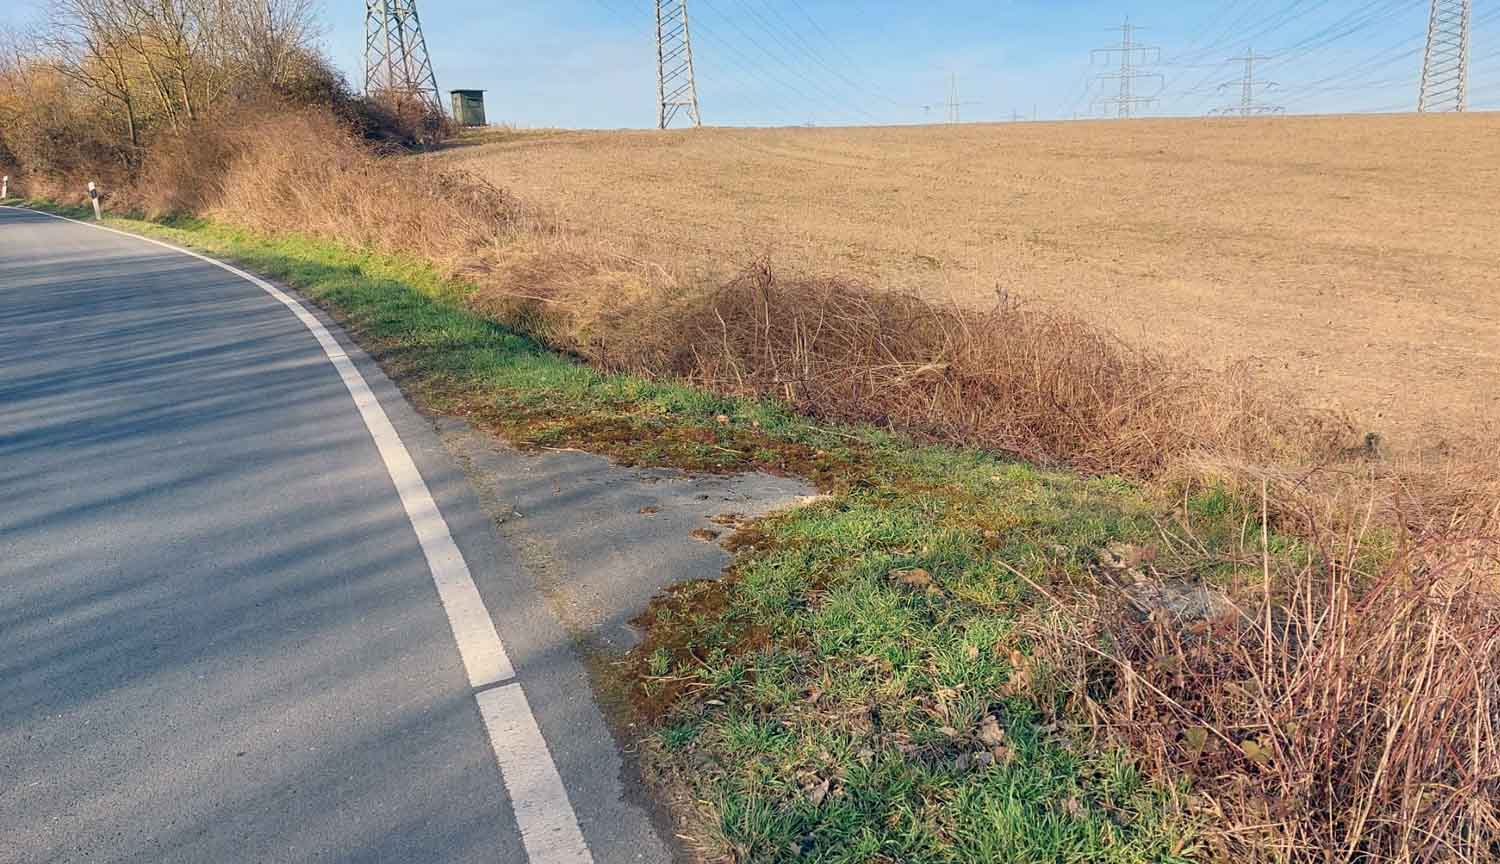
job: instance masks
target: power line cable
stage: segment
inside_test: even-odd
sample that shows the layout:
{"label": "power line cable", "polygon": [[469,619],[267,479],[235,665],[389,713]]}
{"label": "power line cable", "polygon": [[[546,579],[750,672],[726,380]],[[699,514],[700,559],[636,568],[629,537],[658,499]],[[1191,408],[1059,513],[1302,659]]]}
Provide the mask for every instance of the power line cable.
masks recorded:
{"label": "power line cable", "polygon": [[[1213,29],[1215,25],[1225,20],[1233,9],[1242,2],[1253,5],[1257,0],[1233,0],[1222,8],[1222,12],[1206,17],[1203,24],[1184,39],[1180,56],[1186,56],[1193,52],[1199,42]],[[1175,58],[1164,62],[1163,65],[1170,66],[1180,65]]]}
{"label": "power line cable", "polygon": [[1219,51],[1231,34],[1250,20],[1250,16],[1256,9],[1257,4],[1252,1],[1241,13],[1228,23],[1218,36],[1198,49],[1173,58],[1174,62],[1189,62],[1199,60],[1211,56],[1212,52]]}
{"label": "power line cable", "polygon": [[[871,120],[876,119],[868,112],[856,107],[851,109],[838,105],[844,100],[798,69],[781,54],[770,50],[758,39],[741,25],[736,17],[728,15],[708,0],[699,0],[702,6],[712,10],[719,19],[726,22],[738,32],[754,48],[783,67],[794,77],[800,79],[802,83],[820,92],[826,103],[833,108],[835,114],[860,114]],[[779,41],[773,38],[772,42]]]}
{"label": "power line cable", "polygon": [[[1348,88],[1342,86],[1365,74],[1389,67],[1398,62],[1413,58],[1422,53],[1425,43],[1425,32],[1413,34],[1338,71],[1298,87],[1299,94],[1287,101],[1292,102],[1304,102],[1309,96],[1332,89],[1332,85],[1338,85],[1338,89],[1353,89],[1384,86],[1379,82],[1353,84]],[[1500,19],[1500,7],[1474,19],[1475,26]],[[1493,56],[1500,56],[1499,51]]]}
{"label": "power line cable", "polygon": [[1271,65],[1276,67],[1284,66],[1379,24],[1387,23],[1410,9],[1410,0],[1381,0],[1365,4],[1298,41],[1283,47],[1278,53],[1278,60]]}
{"label": "power line cable", "polygon": [[[739,61],[731,54],[722,54],[715,58],[711,54],[706,58],[701,53],[697,60],[698,69],[697,77],[706,83],[724,80],[741,85],[743,89],[751,89],[745,86],[750,82],[740,76],[726,75],[722,80],[716,70],[704,75],[703,60],[709,59],[710,68],[718,60],[727,60],[746,73],[758,78],[776,88],[784,88],[785,85],[766,78],[763,74]],[[647,20],[650,10],[639,10],[642,16],[638,19],[614,4],[616,0],[595,0],[599,5],[609,11],[613,17],[632,28],[648,43],[654,43],[656,36]],[[790,117],[797,113],[783,102],[770,97],[767,101]],[[694,27],[695,33],[701,37],[705,35],[700,23]]]}
{"label": "power line cable", "polygon": [[[793,25],[767,0],[759,0],[760,4],[775,18],[780,31],[790,37],[790,41],[804,54],[850,89],[868,99],[887,101],[899,108],[908,108],[887,95],[872,90],[868,85],[859,83],[831,64],[826,57],[811,44],[803,34],[804,29]],[[746,1],[747,8],[765,23],[770,24],[752,7]]]}
{"label": "power line cable", "polygon": [[[1270,72],[1286,66],[1292,62],[1394,17],[1410,0],[1376,0],[1347,11],[1334,21],[1272,54],[1272,60],[1265,64],[1263,71]],[[1186,91],[1180,91],[1180,95],[1198,95],[1198,105],[1204,104],[1214,94],[1203,89],[1210,80],[1210,75]],[[1308,14],[1322,8],[1327,3],[1303,11]],[[1286,101],[1292,103],[1300,100],[1292,98]]]}

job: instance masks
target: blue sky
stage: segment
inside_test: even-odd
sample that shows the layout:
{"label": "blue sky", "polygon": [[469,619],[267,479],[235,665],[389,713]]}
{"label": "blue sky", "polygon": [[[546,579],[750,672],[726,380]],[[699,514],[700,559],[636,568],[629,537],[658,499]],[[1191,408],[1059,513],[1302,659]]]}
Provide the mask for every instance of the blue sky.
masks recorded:
{"label": "blue sky", "polygon": [[[1125,16],[1142,27],[1140,40],[1160,47],[1166,88],[1155,114],[1196,115],[1239,98],[1216,85],[1238,79],[1242,66],[1223,62],[1250,49],[1275,56],[1264,63],[1264,77],[1279,83],[1261,99],[1296,112],[1407,110],[1414,104],[1427,16],[1428,0],[1141,0],[1128,4],[1087,0],[933,0],[919,4],[904,0],[689,0],[704,122],[722,125],[911,123],[942,119],[951,75],[957,78],[964,120],[1006,120],[1018,115],[1054,119],[1089,113],[1094,96],[1114,91],[1089,75],[1108,71],[1101,62],[1090,67],[1090,49],[1117,43]],[[655,122],[653,0],[418,0],[440,87],[486,89],[489,119],[528,127],[644,127]],[[1500,0],[1476,2],[1471,101],[1477,107],[1500,108]],[[324,44],[336,63],[358,84],[362,66],[363,3],[353,0],[323,0]]]}

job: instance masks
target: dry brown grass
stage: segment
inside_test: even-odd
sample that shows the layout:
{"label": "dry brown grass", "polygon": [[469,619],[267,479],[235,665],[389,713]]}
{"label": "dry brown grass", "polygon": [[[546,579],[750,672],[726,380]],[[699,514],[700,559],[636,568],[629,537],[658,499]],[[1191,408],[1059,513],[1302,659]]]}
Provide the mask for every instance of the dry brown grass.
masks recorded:
{"label": "dry brown grass", "polygon": [[[1063,614],[1038,627],[1040,649],[1070,691],[1068,702],[1102,734],[1140,754],[1153,775],[1193,778],[1193,810],[1206,818],[1207,832],[1223,860],[1279,862],[1482,862],[1500,857],[1500,603],[1493,580],[1500,567],[1500,512],[1492,499],[1452,512],[1447,522],[1398,533],[1395,555],[1370,555],[1365,547],[1383,532],[1374,522],[1334,529],[1307,512],[1309,550],[1300,564],[1249,545],[1237,561],[1249,575],[1226,591],[1213,614],[1172,614],[1162,607],[1145,612],[1132,588],[1116,589],[1107,581],[1062,602]],[[1391,492],[1390,483],[1366,483],[1366,493]],[[1190,529],[1178,523],[1180,535],[1168,542],[1193,542]],[[1264,520],[1246,533],[1265,544]]]}
{"label": "dry brown grass", "polygon": [[412,254],[455,272],[484,267],[523,229],[521,210],[511,197],[474,176],[411,164],[397,165],[359,142],[334,118],[319,111],[293,111],[264,116],[250,112],[228,116],[212,128],[200,129],[188,141],[170,141],[154,156],[135,196],[151,214],[186,211],[216,216],[232,223],[266,231],[293,231],[381,252]]}
{"label": "dry brown grass", "polygon": [[764,254],[813,276],[837,278],[944,302],[989,306],[997,287],[1116,332],[1132,344],[1188,355],[1209,366],[1241,363],[1317,407],[1341,411],[1407,449],[1431,449],[1500,421],[1500,329],[1500,208],[1500,165],[1492,156],[1500,114],[1464,116],[1236,119],[867,129],[707,130],[681,133],[589,132],[507,133],[482,146],[461,146],[435,157],[444,165],[471,169],[526,200],[548,207],[572,235],[630,258],[662,265],[685,281],[723,281]]}
{"label": "dry brown grass", "polygon": [[682,291],[646,298],[601,293],[551,292],[572,326],[555,330],[550,338],[608,368],[687,380],[718,391],[778,398],[813,416],[891,426],[942,440],[1003,450],[1043,464],[1067,464],[1090,472],[1152,477],[1193,453],[1258,464],[1305,464],[1339,459],[1355,437],[1338,418],[1295,410],[1238,370],[1223,373],[1171,363],[1156,353],[1131,348],[1076,318],[998,297],[983,310],[935,303],[920,297],[877,291],[837,279],[779,278],[767,261],[710,290]]}

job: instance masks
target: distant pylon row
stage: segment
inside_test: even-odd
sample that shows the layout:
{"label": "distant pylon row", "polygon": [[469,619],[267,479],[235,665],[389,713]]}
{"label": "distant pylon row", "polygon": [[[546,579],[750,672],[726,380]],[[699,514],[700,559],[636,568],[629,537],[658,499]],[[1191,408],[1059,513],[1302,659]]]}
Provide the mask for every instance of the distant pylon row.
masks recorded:
{"label": "distant pylon row", "polygon": [[[441,111],[439,92],[414,0],[366,0],[365,83],[367,93],[393,93],[419,99]],[[1467,110],[1472,0],[1432,0],[1417,110],[1423,112]],[[688,0],[655,0],[657,59],[657,126],[666,130],[682,114],[695,128],[702,125],[694,68]],[[1118,70],[1094,76],[1099,81],[1116,83],[1117,93],[1094,100],[1116,116],[1124,119],[1157,102],[1165,83],[1160,73],[1142,71],[1142,67],[1160,61],[1160,49],[1135,41],[1136,27],[1127,19],[1121,27],[1121,44],[1093,50],[1093,57],[1118,62]],[[1282,112],[1283,108],[1257,102],[1258,90],[1276,88],[1276,83],[1255,81],[1255,63],[1270,58],[1251,52],[1231,60],[1245,64],[1241,80],[1227,83],[1219,88],[1239,87],[1239,104],[1217,109],[1211,113],[1248,115]],[[955,82],[948,101],[948,122],[957,122],[959,107]],[[1159,88],[1153,93],[1141,93],[1139,82],[1155,80]]]}

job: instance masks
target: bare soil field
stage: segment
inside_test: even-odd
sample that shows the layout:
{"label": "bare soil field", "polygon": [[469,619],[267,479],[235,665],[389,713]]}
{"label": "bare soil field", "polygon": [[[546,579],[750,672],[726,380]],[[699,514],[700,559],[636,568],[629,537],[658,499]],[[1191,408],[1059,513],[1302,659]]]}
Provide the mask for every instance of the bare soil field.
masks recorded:
{"label": "bare soil field", "polygon": [[548,212],[580,238],[690,278],[722,278],[765,254],[781,269],[858,279],[870,285],[968,304],[993,303],[997,291],[1064,309],[1109,328],[1124,339],[1213,364],[1244,363],[1317,406],[1343,410],[1402,449],[1430,449],[1500,428],[1500,113],[1461,116],[1337,117],[974,125],[895,128],[483,133],[431,158],[474,171]]}

